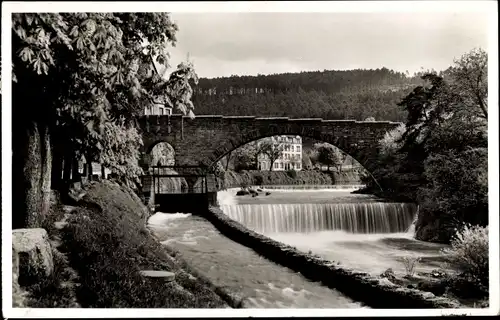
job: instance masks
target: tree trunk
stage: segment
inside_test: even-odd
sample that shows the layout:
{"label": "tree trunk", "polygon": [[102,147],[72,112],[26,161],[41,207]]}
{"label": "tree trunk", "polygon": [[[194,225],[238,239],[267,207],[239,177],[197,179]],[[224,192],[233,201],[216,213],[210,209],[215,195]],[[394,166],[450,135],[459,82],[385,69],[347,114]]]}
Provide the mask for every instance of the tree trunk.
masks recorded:
{"label": "tree trunk", "polygon": [[105,168],[103,164],[101,164],[101,179],[105,179]]}
{"label": "tree trunk", "polygon": [[41,136],[41,179],[40,184],[41,188],[40,211],[40,216],[43,220],[49,214],[50,206],[51,185],[52,175],[52,149],[50,137],[50,133],[49,129],[46,125],[45,127],[40,128]]}
{"label": "tree trunk", "polygon": [[63,157],[61,151],[61,150],[58,144],[54,144],[52,150],[52,156],[51,183],[51,187],[54,189],[59,190],[59,189],[61,185],[62,176],[63,164]]}
{"label": "tree trunk", "polygon": [[78,169],[79,166],[78,163],[79,162],[76,156],[73,153],[72,160],[72,180],[73,182],[77,182],[81,180],[80,177],[80,175]]}
{"label": "tree trunk", "polygon": [[71,176],[72,159],[71,152],[69,152],[67,151],[64,156],[64,160],[63,177],[63,183],[66,185],[70,182]]}
{"label": "tree trunk", "polygon": [[82,176],[87,177],[87,168],[88,170],[87,166],[88,167],[86,162],[84,163],[83,164],[83,169]]}
{"label": "tree trunk", "polygon": [[39,227],[40,221],[40,201],[41,199],[40,194],[42,166],[40,133],[36,124],[32,121],[27,130],[28,137],[27,146],[27,153],[23,168],[25,186],[24,190],[25,190],[24,198],[26,206],[25,208],[25,212],[20,213],[24,215],[24,227],[32,228],[35,227]]}
{"label": "tree trunk", "polygon": [[91,159],[92,159],[88,153],[85,158],[86,158],[87,164],[87,175],[88,181],[91,181],[93,173],[92,163]]}
{"label": "tree trunk", "polygon": [[230,160],[232,152],[229,152],[227,156],[226,157],[226,166],[225,171],[229,170],[228,169],[228,167]]}
{"label": "tree trunk", "polygon": [[89,161],[86,163],[87,169],[87,175],[88,181],[91,181],[93,173],[92,163],[93,162]]}

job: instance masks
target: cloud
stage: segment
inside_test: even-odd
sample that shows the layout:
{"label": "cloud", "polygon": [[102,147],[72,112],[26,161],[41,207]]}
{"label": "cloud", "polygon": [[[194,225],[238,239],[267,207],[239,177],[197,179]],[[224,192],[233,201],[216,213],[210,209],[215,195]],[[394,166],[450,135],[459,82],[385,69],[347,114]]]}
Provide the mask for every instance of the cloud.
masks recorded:
{"label": "cloud", "polygon": [[179,25],[177,48],[172,48],[172,61],[174,66],[185,58],[189,53],[200,76],[207,77],[228,76],[232,74],[246,74],[292,72],[307,70],[365,68],[378,68],[385,67],[402,71],[409,70],[413,72],[423,67],[441,69],[450,65],[455,58],[475,47],[487,48],[488,22],[487,16],[475,13],[296,13],[172,13],[172,17]]}

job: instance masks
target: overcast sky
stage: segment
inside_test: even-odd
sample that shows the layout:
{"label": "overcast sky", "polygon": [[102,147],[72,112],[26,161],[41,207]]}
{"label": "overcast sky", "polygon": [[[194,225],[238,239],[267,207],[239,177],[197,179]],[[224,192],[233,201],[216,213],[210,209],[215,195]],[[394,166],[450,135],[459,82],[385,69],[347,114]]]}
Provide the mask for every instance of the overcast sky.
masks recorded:
{"label": "overcast sky", "polygon": [[170,15],[179,27],[177,47],[171,50],[172,59],[171,63],[174,67],[189,55],[200,77],[215,77],[236,75],[249,75],[331,69],[376,68],[385,67],[399,71],[413,73],[421,68],[441,70],[451,65],[453,59],[475,47],[487,49],[488,25],[487,16],[477,13],[288,13],[174,13]]}

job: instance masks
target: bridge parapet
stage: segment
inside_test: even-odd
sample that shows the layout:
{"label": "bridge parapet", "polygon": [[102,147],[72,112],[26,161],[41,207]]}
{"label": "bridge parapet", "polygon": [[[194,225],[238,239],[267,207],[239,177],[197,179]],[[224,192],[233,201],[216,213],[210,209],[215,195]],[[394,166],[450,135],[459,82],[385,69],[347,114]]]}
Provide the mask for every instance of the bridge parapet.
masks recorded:
{"label": "bridge parapet", "polygon": [[176,165],[197,165],[201,164],[210,166],[229,152],[242,145],[261,138],[277,135],[298,135],[324,141],[335,145],[362,163],[366,162],[376,153],[379,140],[383,138],[384,134],[400,125],[398,122],[381,121],[327,120],[319,118],[258,117],[248,116],[200,115],[193,119],[181,115],[143,116],[139,121],[144,141],[143,152],[148,154],[153,146],[159,142],[167,142],[174,148]]}

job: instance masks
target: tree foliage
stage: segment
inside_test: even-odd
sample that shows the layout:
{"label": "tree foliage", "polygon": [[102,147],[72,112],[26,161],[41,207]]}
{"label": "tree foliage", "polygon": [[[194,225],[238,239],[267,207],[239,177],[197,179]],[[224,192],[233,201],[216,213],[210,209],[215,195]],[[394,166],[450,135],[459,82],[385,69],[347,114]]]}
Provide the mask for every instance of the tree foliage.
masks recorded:
{"label": "tree foliage", "polygon": [[[20,139],[13,156],[22,160],[23,148],[37,141],[48,141],[48,145],[40,145],[42,163],[48,150],[53,149],[55,155],[69,153],[68,159],[85,155],[90,161],[101,161],[115,173],[130,181],[134,181],[141,172],[137,162],[141,138],[136,128],[135,118],[143,113],[144,108],[158,102],[159,97],[180,111],[188,114],[192,113],[193,105],[190,100],[192,92],[189,82],[198,80],[191,63],[180,64],[168,79],[162,79],[154,70],[153,61],[168,68],[168,57],[167,46],[175,44],[177,27],[166,13],[16,13],[12,15],[13,89],[13,117],[16,139]],[[40,133],[47,132],[48,139],[35,140],[21,137]],[[21,186],[17,194],[25,193],[26,186]],[[38,132],[26,129],[34,125],[38,128]],[[24,166],[27,161],[18,161]],[[62,161],[55,156],[54,161]],[[31,192],[32,197],[39,198]],[[41,174],[47,171],[42,169]]]}
{"label": "tree foliage", "polygon": [[398,108],[396,103],[410,91],[412,87],[423,82],[417,74],[411,77],[385,68],[374,70],[321,71],[252,76],[235,76],[211,79],[201,78],[192,98],[199,114],[247,115],[264,116],[284,116],[294,118],[300,118],[319,117],[327,119],[350,119],[363,120],[370,116],[380,120],[402,121],[405,116],[404,111]]}
{"label": "tree foliage", "polygon": [[268,139],[264,139],[260,141],[259,140],[257,153],[265,155],[266,159],[270,161],[270,166],[269,171],[272,171],[275,162],[282,157],[285,145],[283,143]]}
{"label": "tree foliage", "polygon": [[440,75],[431,72],[423,75],[424,85],[417,87],[398,104],[407,112],[406,124],[387,134],[380,142],[380,151],[379,166],[372,174],[383,187],[385,191],[393,197],[417,202],[421,205],[417,225],[417,238],[448,243],[455,232],[464,222],[476,225],[486,225],[488,220],[487,157],[487,112],[484,108],[487,104],[486,78],[487,60],[486,52],[480,50],[473,50],[455,61],[454,65]]}
{"label": "tree foliage", "polygon": [[342,153],[339,149],[328,143],[318,143],[314,145],[314,147],[317,153],[317,160],[320,164],[325,165],[329,168],[334,165],[339,170],[344,160],[344,157]]}
{"label": "tree foliage", "polygon": [[232,152],[234,154],[233,157],[235,171],[248,170],[252,170],[256,169],[257,165],[257,161],[258,151],[256,142],[250,142],[238,148]]}

